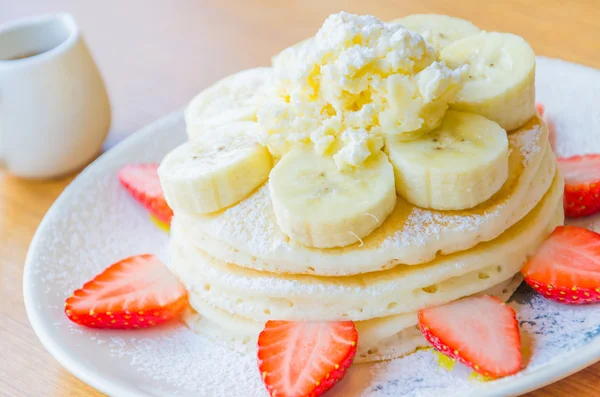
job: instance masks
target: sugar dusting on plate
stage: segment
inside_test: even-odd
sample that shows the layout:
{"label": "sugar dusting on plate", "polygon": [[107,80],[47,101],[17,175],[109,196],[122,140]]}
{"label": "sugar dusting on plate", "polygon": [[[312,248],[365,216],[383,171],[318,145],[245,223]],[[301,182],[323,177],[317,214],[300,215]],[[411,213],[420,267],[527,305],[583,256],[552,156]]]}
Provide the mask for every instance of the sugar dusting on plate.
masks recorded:
{"label": "sugar dusting on plate", "polygon": [[[131,162],[159,161],[168,149],[174,147],[184,136],[180,115],[176,121],[171,117],[136,139],[143,150],[135,150],[118,147],[105,155],[105,167],[91,167],[77,186],[87,194],[75,196],[77,190],[68,191],[61,204],[68,207],[63,216],[44,226],[46,233],[40,236],[26,270],[36,291],[35,310],[54,327],[51,331],[59,344],[70,350],[84,349],[94,352],[88,358],[92,367],[106,382],[126,383],[135,376],[135,385],[126,385],[145,395],[160,396],[257,397],[267,396],[257,370],[255,357],[236,353],[213,343],[178,324],[140,332],[102,332],[83,329],[69,323],[62,312],[62,302],[69,293],[113,261],[139,252],[152,252],[164,259],[167,242],[167,235],[151,223],[144,212],[119,187],[114,176],[121,165]],[[556,150],[559,155],[600,152],[600,114],[596,108],[600,100],[600,71],[552,59],[537,58],[537,93],[556,129]],[[471,371],[459,363],[451,371],[439,366],[437,357],[431,350],[420,350],[406,357],[386,362],[353,366],[345,379],[327,395],[332,397],[419,396],[455,396],[482,395],[483,390],[513,381],[509,378],[493,382],[478,382],[470,377]],[[576,349],[581,347],[600,334],[600,305],[576,307],[556,304],[545,300],[523,286],[510,302],[517,311],[521,328],[530,344],[531,358],[527,368],[515,377],[520,377],[564,359]],[[600,217],[590,217],[577,223],[600,231]],[[116,368],[114,373],[109,371],[107,362]],[[173,132],[173,124],[177,124],[177,131]]]}
{"label": "sugar dusting on plate", "polygon": [[215,345],[203,337],[192,332],[183,325],[163,335],[143,338],[111,338],[108,343],[111,354],[128,357],[132,366],[136,367],[138,371],[156,379],[163,379],[175,386],[183,391],[202,392],[201,396],[241,396],[254,397],[265,396],[265,391],[262,385],[257,368],[255,357],[234,353],[226,348]]}

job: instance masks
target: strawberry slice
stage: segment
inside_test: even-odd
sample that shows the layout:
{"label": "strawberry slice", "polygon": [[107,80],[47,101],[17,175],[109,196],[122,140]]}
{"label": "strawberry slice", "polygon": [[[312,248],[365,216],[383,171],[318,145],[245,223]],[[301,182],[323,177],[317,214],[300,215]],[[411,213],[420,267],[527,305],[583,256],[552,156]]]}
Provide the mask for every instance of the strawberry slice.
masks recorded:
{"label": "strawberry slice", "polygon": [[545,112],[545,106],[541,103],[537,102],[535,106],[536,106],[537,112],[538,110],[539,115],[543,117]]}
{"label": "strawberry slice", "polygon": [[527,283],[545,297],[563,303],[580,304],[596,302],[600,300],[600,234],[583,228],[572,226],[558,226],[528,261],[521,271]]}
{"label": "strawberry slice", "polygon": [[121,168],[118,174],[119,179],[121,183],[130,193],[139,202],[153,215],[163,223],[170,224],[173,213],[166,201],[164,195],[159,179],[157,171],[159,164],[132,164]]}
{"label": "strawberry slice", "polygon": [[576,156],[568,158],[558,158],[558,164],[561,172],[565,180],[564,203],[565,213],[567,217],[579,217],[591,215],[600,211],[600,155],[590,155]]}
{"label": "strawberry slice", "polygon": [[418,314],[419,324],[422,333],[435,349],[447,356],[463,363],[482,375],[497,378],[517,373],[521,368],[522,362],[520,334],[515,312],[511,307],[506,305],[498,298],[484,295],[466,298],[441,306],[420,310]]}
{"label": "strawberry slice", "polygon": [[183,286],[159,259],[152,255],[146,254],[126,258],[114,264],[77,290],[65,301],[65,313],[71,321],[83,326],[95,328],[128,329],[150,327],[167,321],[177,316],[187,303],[187,293]]}
{"label": "strawberry slice", "polygon": [[271,396],[284,397],[316,397],[323,394],[343,378],[348,368],[352,363],[356,352],[358,335],[354,325],[352,321],[338,322],[304,322],[268,321],[258,339],[258,365],[263,380]]}

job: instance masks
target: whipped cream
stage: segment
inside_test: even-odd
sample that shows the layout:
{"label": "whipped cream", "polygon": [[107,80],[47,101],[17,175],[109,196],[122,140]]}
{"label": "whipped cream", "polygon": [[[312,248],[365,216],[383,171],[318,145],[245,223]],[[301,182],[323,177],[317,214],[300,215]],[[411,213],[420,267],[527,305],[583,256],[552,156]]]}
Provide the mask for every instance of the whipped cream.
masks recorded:
{"label": "whipped cream", "polygon": [[411,31],[396,23],[386,23],[372,16],[360,16],[342,12],[328,17],[315,37],[283,52],[275,66],[276,78],[261,97],[257,118],[263,133],[259,140],[267,146],[273,155],[280,156],[300,144],[313,144],[317,153],[333,156],[339,170],[360,166],[371,154],[382,149],[384,136],[391,135],[406,139],[436,127],[448,108],[448,103],[460,88],[467,72],[467,66],[452,70],[445,63],[436,61],[437,53],[419,34]]}

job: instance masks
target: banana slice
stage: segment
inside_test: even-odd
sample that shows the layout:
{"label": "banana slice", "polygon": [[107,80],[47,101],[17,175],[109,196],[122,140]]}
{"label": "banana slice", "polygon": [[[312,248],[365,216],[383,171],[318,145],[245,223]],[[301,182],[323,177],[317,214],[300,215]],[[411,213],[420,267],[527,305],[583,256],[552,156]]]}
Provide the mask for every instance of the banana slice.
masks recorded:
{"label": "banana slice", "polygon": [[508,141],[506,132],[497,124],[479,115],[449,110],[440,127],[413,141],[401,141],[391,138],[386,140],[386,149],[395,171],[397,192],[408,201],[421,207],[442,210],[455,210],[471,208],[485,201],[498,191],[508,178]]}
{"label": "banana slice", "polygon": [[464,84],[462,89],[456,95],[452,108],[480,114],[496,122],[506,130],[511,131],[525,124],[535,113],[535,54],[525,40],[513,34],[492,32],[483,32],[478,35],[467,37],[454,43],[443,50],[440,55],[441,59],[446,61],[448,67],[456,67],[465,64],[469,64],[469,77]]}
{"label": "banana slice", "polygon": [[379,151],[371,156],[359,167],[348,172],[338,170],[332,157],[318,155],[313,148],[308,146],[294,149],[283,157],[272,170],[269,181],[269,187],[277,223],[282,231],[294,241],[309,247],[321,248],[342,247],[358,242],[381,224],[393,210],[396,200],[393,169],[385,154]]}
{"label": "banana slice", "polygon": [[237,122],[218,127],[201,140],[189,141],[170,152],[163,160],[158,170],[161,183],[167,202],[175,211],[180,210],[191,213],[211,213],[232,205],[243,199],[267,180],[272,166],[272,157],[266,148],[255,142],[248,132],[257,123],[249,122]]}
{"label": "banana slice", "polygon": [[243,71],[227,77],[219,81],[196,96],[189,104],[185,111],[185,118],[188,136],[193,139],[210,131],[213,127],[236,121],[256,121],[256,113],[258,105],[257,97],[260,90],[266,85],[273,73],[273,68],[261,67]]}
{"label": "banana slice", "polygon": [[481,31],[477,26],[466,20],[449,16],[436,14],[417,14],[394,20],[392,22],[401,24],[408,29],[416,32],[422,35],[425,40],[439,52],[446,47],[456,41],[468,36],[477,34]]}

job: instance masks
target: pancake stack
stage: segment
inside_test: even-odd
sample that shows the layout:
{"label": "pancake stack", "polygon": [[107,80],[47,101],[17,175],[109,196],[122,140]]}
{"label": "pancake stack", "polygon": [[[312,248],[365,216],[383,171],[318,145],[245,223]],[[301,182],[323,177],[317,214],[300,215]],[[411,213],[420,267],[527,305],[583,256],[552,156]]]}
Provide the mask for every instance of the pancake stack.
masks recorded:
{"label": "pancake stack", "polygon": [[[321,152],[315,135],[292,139],[273,126],[271,118],[283,112],[267,112],[274,94],[293,83],[284,72],[308,61],[326,45],[327,24],[341,21],[354,27],[375,22],[347,14],[335,14],[316,36],[274,57],[274,67],[248,70],[224,79],[194,98],[185,113],[190,141],[167,156],[158,170],[166,197],[175,214],[171,226],[169,267],[187,287],[191,308],[185,321],[197,332],[239,351],[254,351],[258,334],[267,320],[314,321],[354,320],[360,336],[355,363],[397,358],[428,344],[417,327],[417,310],[477,294],[489,294],[507,300],[521,283],[520,269],[541,242],[558,225],[563,223],[562,196],[564,188],[548,138],[548,128],[534,110],[533,96],[534,56],[525,42],[511,35],[482,32],[469,22],[443,16],[411,16],[398,23],[381,24],[384,33],[414,35],[432,55],[429,65],[441,58],[445,63],[439,67],[460,69],[461,82],[444,97],[425,104],[426,95],[421,94],[420,126],[408,131],[397,129],[392,135],[383,124],[395,102],[386,97],[377,124],[366,129],[369,152],[363,163],[347,165],[357,157],[343,154],[350,142],[334,134],[332,146]],[[472,54],[486,52],[485,69],[480,71]],[[333,103],[336,116],[346,110]],[[377,85],[369,97],[376,104]],[[427,66],[408,77],[422,76]],[[391,181],[391,194],[387,186],[387,172]],[[296,122],[285,128],[300,128]],[[359,40],[368,47],[368,39]]]}

